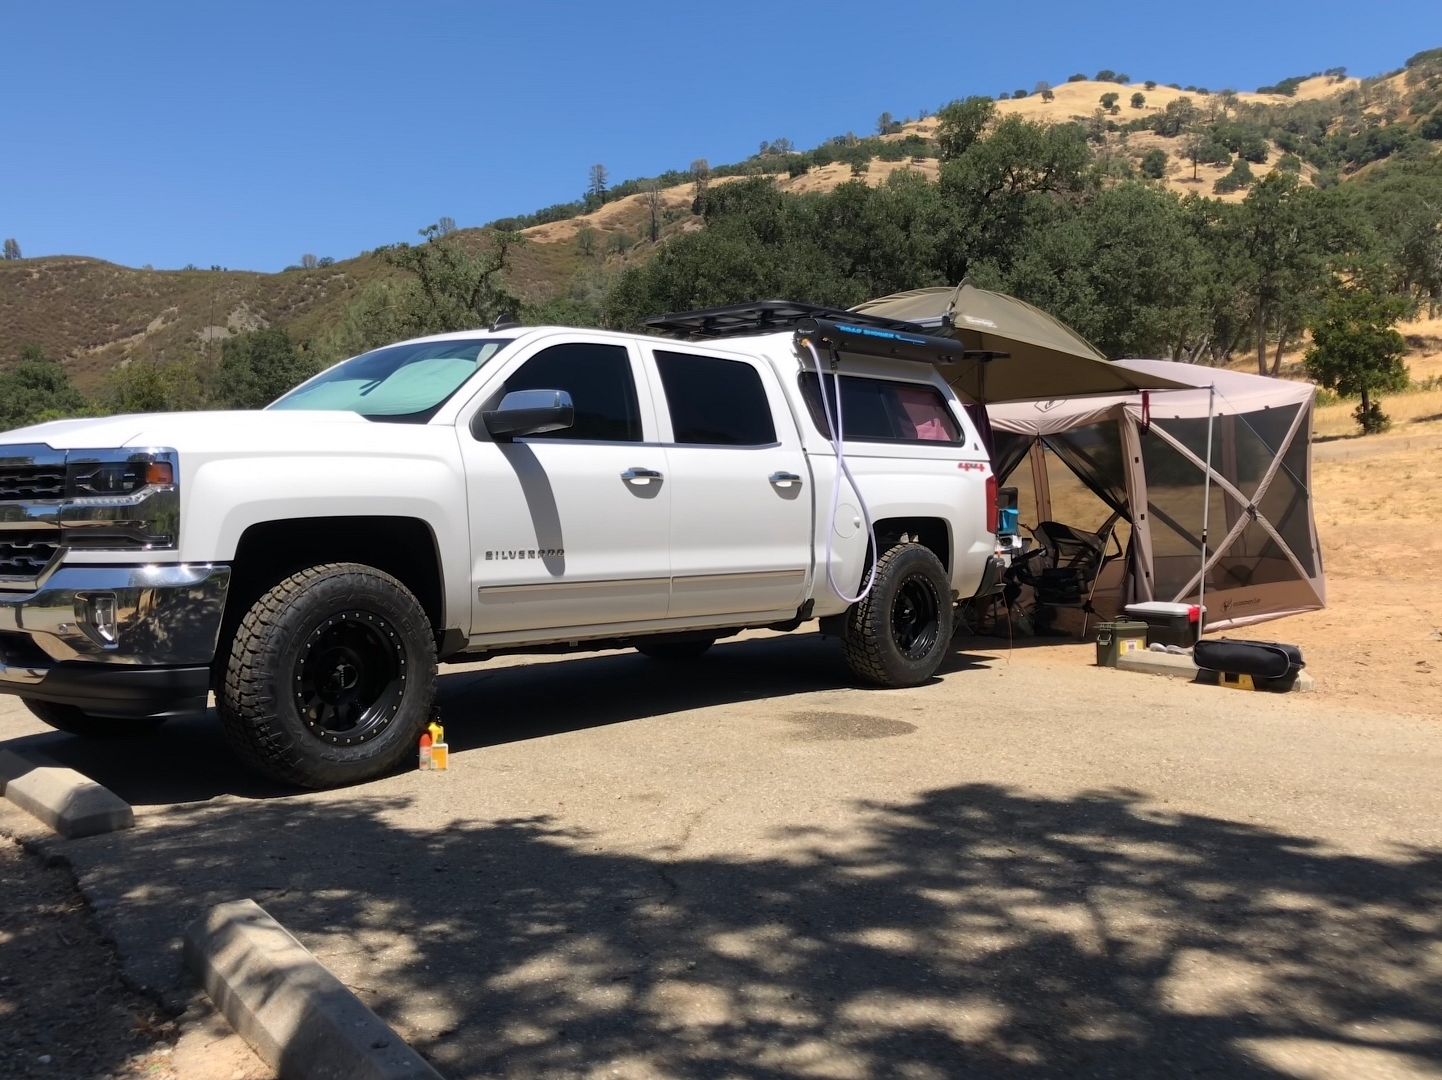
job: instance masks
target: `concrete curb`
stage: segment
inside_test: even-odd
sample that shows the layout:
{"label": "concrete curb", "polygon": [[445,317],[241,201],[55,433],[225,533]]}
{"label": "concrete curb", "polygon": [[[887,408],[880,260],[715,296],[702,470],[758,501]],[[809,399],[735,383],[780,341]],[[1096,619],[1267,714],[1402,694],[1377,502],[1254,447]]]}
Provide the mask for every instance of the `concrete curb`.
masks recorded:
{"label": "concrete curb", "polygon": [[[1215,684],[1215,678],[1199,678],[1201,673],[1189,655],[1171,654],[1146,651],[1118,657],[1117,670],[1165,676]],[[1299,672],[1290,692],[1311,692],[1316,690],[1316,682],[1306,670]]]}
{"label": "concrete curb", "polygon": [[440,1074],[394,1033],[305,948],[252,899],[219,904],[187,928],[184,938],[185,963],[197,976],[221,1013],[262,1059],[282,1077],[302,1077],[313,1080],[439,1080]]}
{"label": "concrete curb", "polygon": [[134,814],[132,808],[107,788],[72,770],[40,757],[25,757],[10,750],[0,750],[0,792],[15,805],[33,816],[68,840],[134,827]]}

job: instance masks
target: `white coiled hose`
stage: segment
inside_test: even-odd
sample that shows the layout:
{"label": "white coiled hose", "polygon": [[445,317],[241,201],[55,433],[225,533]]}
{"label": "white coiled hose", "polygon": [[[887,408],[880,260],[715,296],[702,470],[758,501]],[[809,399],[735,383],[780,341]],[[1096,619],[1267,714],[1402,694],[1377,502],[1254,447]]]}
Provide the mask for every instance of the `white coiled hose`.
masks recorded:
{"label": "white coiled hose", "polygon": [[[814,362],[818,380],[818,389],[827,421],[836,458],[830,518],[826,530],[825,560],[827,580],[834,593],[847,604],[856,604],[868,595],[875,582],[877,562],[880,557],[879,545],[872,519],[859,485],[850,470],[845,457],[842,421],[842,394],[838,374],[833,373],[832,379],[835,395],[835,412],[833,417],[831,402],[827,394],[824,370],[820,354],[809,338],[804,340]],[[854,597],[849,597],[837,583],[834,575],[832,559],[836,520],[840,505],[843,476],[852,485],[870,540],[873,557],[870,573],[859,594]]]}

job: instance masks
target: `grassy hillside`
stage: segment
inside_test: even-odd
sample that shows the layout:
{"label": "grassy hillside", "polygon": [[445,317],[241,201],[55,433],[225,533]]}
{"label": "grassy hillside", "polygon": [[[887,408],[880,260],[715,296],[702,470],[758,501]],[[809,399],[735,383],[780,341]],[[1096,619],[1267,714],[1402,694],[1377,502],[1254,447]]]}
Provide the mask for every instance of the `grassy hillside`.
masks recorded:
{"label": "grassy hillside", "polygon": [[[215,270],[138,270],[79,256],[0,261],[0,365],[10,362],[31,343],[62,361],[81,390],[94,390],[114,366],[133,358],[183,359],[216,352],[220,341],[234,333],[267,326],[285,327],[297,340],[319,340],[338,323],[346,307],[371,283],[398,272],[381,257],[370,254],[321,268],[269,274]],[[1245,189],[1215,195],[1213,188],[1232,165],[1187,161],[1186,134],[1145,130],[1187,98],[1200,122],[1263,125],[1270,134],[1249,169],[1258,180],[1288,157],[1304,183],[1334,183],[1364,172],[1370,149],[1379,132],[1424,131],[1442,122],[1442,64],[1440,60],[1370,81],[1324,75],[1290,82],[1291,94],[1208,92],[1166,86],[1082,80],[997,103],[997,114],[1056,124],[1076,123],[1089,130],[1094,153],[1119,175],[1136,174],[1149,151],[1166,153],[1160,184],[1179,192],[1240,201]],[[524,228],[507,277],[509,288],[530,304],[584,290],[622,266],[651,257],[653,219],[662,240],[702,227],[692,210],[693,185],[676,183],[611,201],[592,211]],[[905,170],[935,181],[937,119],[933,117],[895,123],[879,138],[841,137],[805,155],[786,147],[713,172],[712,185],[723,185],[740,176],[770,175],[784,193],[826,192],[855,179],[874,187]],[[455,239],[464,244],[486,244],[485,230],[462,230]],[[1334,143],[1344,162],[1340,168],[1325,158]],[[1101,108],[1105,94],[1118,95],[1115,112]],[[1287,153],[1294,144],[1307,161]]]}
{"label": "grassy hillside", "polygon": [[[237,271],[139,270],[83,257],[56,257],[0,262],[0,362],[12,360],[24,345],[38,345],[50,356],[62,359],[73,380],[82,391],[92,391],[114,365],[138,357],[174,360],[218,350],[219,342],[232,334],[270,326],[284,327],[299,341],[317,338],[338,321],[346,305],[371,281],[397,272],[372,253],[323,268],[269,274]],[[513,255],[511,287],[528,302],[548,298],[575,275],[583,260],[572,244],[525,244]],[[465,240],[482,243],[480,231],[473,231]]]}

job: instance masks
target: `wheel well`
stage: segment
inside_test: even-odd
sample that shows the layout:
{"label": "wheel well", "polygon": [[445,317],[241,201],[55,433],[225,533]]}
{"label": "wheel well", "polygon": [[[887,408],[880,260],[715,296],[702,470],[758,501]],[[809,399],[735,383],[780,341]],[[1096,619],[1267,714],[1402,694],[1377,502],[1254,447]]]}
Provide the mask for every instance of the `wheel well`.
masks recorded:
{"label": "wheel well", "polygon": [[285,577],[307,567],[326,563],[353,562],[367,565],[396,577],[416,596],[438,637],[445,630],[443,588],[438,547],[429,525],[420,519],[393,517],[322,517],[265,522],[250,526],[241,536],[235,556],[222,629],[220,663],[233,631],[256,600]]}
{"label": "wheel well", "polygon": [[[875,528],[881,552],[887,551],[905,538],[932,550],[949,574],[952,566],[950,533],[946,521],[940,518],[907,517],[886,519],[875,522]],[[870,563],[875,557],[875,553],[868,553],[868,573]]]}

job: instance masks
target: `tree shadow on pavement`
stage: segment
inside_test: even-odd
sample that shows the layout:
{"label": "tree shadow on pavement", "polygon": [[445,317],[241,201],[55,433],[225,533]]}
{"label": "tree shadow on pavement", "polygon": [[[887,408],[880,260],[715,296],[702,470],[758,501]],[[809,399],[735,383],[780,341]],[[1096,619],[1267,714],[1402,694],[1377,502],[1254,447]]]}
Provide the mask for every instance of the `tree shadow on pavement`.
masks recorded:
{"label": "tree shadow on pavement", "polygon": [[[70,847],[87,894],[126,897],[111,921],[123,953],[141,957],[147,940],[171,940],[208,904],[249,896],[258,900],[448,1076],[556,1077],[600,1074],[686,1076],[1115,1077],[1355,1075],[1362,1065],[1414,1069],[1442,1061],[1442,851],[1407,850],[1369,859],[1245,823],[1170,812],[1126,790],[1055,798],[976,783],[934,790],[907,801],[855,804],[843,828],[792,828],[772,837],[766,857],[728,858],[689,855],[681,838],[638,855],[540,817],[416,830],[396,827],[405,800],[359,799],[345,805],[284,800],[181,808],[135,831]],[[131,971],[161,988],[179,985],[178,952]]]}
{"label": "tree shadow on pavement", "polygon": [[[842,662],[837,644],[814,633],[791,636],[718,643],[704,658],[683,662],[658,662],[629,651],[577,657],[537,657],[533,663],[442,670],[438,696],[452,752],[542,737],[694,709],[856,686]],[[171,721],[149,735],[120,739],[82,739],[51,731],[14,740],[8,748],[34,751],[87,775],[136,807],[200,801],[227,794],[262,799],[296,794],[296,789],[281,786],[247,771],[228,749],[213,710],[204,716]],[[990,659],[953,649],[941,668],[942,676],[987,663]]]}

